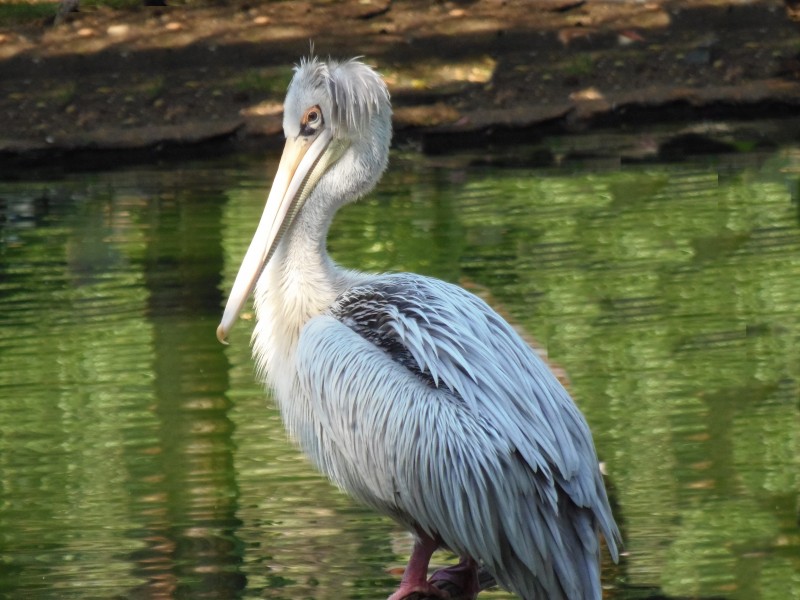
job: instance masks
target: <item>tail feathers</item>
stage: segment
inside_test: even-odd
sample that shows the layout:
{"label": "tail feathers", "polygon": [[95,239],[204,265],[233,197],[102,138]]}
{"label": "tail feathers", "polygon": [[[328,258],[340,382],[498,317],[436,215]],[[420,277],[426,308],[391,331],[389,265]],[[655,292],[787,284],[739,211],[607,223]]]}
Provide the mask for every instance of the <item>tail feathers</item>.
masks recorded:
{"label": "tail feathers", "polygon": [[550,513],[546,518],[553,527],[548,527],[547,549],[544,553],[536,552],[534,557],[520,551],[519,545],[514,543],[515,535],[508,535],[501,542],[504,549],[500,564],[486,566],[500,584],[527,600],[601,600],[602,594],[600,576],[600,550],[597,521],[591,510],[575,506],[568,498],[561,496],[558,514]]}

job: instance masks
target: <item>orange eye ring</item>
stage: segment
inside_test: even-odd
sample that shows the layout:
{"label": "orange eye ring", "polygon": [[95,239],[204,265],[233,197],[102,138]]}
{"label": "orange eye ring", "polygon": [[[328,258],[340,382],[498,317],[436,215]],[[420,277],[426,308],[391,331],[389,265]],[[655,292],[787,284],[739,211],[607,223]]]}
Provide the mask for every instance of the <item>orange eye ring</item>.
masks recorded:
{"label": "orange eye ring", "polygon": [[300,134],[307,137],[314,135],[324,123],[321,107],[318,104],[307,109],[300,122]]}

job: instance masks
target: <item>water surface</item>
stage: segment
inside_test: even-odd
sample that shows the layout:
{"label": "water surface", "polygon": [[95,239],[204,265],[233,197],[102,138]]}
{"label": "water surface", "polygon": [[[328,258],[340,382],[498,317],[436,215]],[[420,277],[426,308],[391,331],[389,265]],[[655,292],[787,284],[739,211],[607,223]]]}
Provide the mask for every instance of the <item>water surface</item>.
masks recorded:
{"label": "water surface", "polygon": [[[386,598],[410,550],[410,539],[391,522],[360,507],[318,477],[286,439],[279,416],[254,378],[248,342],[252,320],[240,321],[227,348],[213,337],[227,293],[261,210],[275,159],[239,157],[222,161],[91,173],[43,175],[0,184],[0,595],[11,598]],[[464,156],[433,159],[398,152],[377,193],[340,213],[331,232],[330,250],[339,262],[351,267],[380,271],[410,270],[461,283],[485,296],[527,335],[546,347],[551,361],[568,375],[571,389],[593,430],[627,548],[623,563],[603,569],[609,598],[644,598],[657,592],[671,596],[785,600],[800,598],[800,423],[798,417],[800,357],[800,148],[787,148],[765,154],[613,168],[572,164],[547,170],[472,166]],[[486,598],[512,598],[501,591]]]}

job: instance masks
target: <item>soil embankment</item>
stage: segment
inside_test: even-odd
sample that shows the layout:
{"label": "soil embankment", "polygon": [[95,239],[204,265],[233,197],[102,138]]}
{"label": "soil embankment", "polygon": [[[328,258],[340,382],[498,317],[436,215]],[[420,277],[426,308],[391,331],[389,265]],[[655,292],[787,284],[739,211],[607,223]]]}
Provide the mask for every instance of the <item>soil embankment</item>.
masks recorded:
{"label": "soil embankment", "polygon": [[[96,9],[71,14],[57,26],[47,21],[0,29],[0,158],[7,166],[57,160],[79,153],[168,151],[224,142],[229,148],[280,143],[281,103],[294,61],[307,52],[312,39],[319,54],[340,57],[362,55],[384,73],[392,91],[398,137],[419,141],[430,152],[490,141],[528,141],[543,132],[579,131],[598,126],[638,127],[648,123],[725,121],[749,129],[745,137],[752,147],[799,139],[795,116],[800,115],[800,25],[782,0],[725,1],[711,0],[484,0],[447,2],[362,0],[317,3],[294,0],[268,3],[235,0],[223,6],[144,7],[131,11]],[[671,150],[718,151],[736,147],[730,127],[710,127],[641,140],[625,150],[632,159],[666,155]],[[767,119],[767,125],[742,125],[753,119]]]}

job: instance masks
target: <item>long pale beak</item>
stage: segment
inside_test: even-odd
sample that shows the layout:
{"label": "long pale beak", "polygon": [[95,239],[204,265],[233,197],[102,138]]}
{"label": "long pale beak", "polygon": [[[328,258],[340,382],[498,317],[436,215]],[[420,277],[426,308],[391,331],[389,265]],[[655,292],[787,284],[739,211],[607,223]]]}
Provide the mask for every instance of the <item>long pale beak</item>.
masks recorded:
{"label": "long pale beak", "polygon": [[311,141],[301,136],[287,139],[281,159],[259,224],[236,277],[220,323],[216,331],[217,339],[224,344],[240,312],[262,272],[275,250],[283,235],[288,229],[299,210],[321,175],[341,154],[331,143],[331,134],[329,130],[323,130]]}

